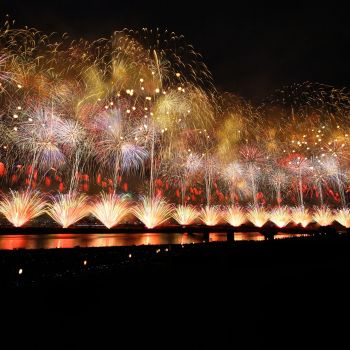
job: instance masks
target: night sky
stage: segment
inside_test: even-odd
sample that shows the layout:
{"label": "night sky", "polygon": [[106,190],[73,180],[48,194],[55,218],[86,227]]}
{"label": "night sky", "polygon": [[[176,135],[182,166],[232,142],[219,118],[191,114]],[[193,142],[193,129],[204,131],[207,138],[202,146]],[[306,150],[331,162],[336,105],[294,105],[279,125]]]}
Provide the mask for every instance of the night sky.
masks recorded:
{"label": "night sky", "polygon": [[0,15],[4,22],[6,13],[17,21],[17,26],[28,25],[46,31],[68,32],[73,37],[97,38],[103,36],[108,36],[115,30],[119,30],[125,27],[136,29],[144,27],[167,29],[186,36],[187,41],[193,44],[196,50],[203,54],[205,62],[213,74],[216,86],[221,90],[234,92],[254,101],[258,101],[275,89],[284,85],[308,80],[343,87],[350,87],[350,23],[347,11],[343,8],[329,3],[325,6],[319,5],[298,5],[293,2],[289,2],[290,9],[281,1],[281,7],[263,5],[257,6],[249,2],[227,5],[211,2],[211,6],[198,4],[194,5],[189,1],[164,1],[160,4],[153,1],[146,2],[101,0],[97,1],[52,0],[48,1],[0,0]]}

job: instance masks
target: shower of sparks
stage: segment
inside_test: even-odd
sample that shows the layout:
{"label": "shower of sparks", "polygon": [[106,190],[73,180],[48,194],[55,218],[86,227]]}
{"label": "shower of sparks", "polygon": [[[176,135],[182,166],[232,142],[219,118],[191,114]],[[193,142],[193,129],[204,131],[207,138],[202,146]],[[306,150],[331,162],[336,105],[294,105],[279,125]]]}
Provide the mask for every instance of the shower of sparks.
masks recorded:
{"label": "shower of sparks", "polygon": [[193,224],[198,217],[199,213],[196,208],[190,205],[180,205],[176,207],[174,212],[172,216],[175,221],[181,225],[189,225]]}
{"label": "shower of sparks", "polygon": [[16,191],[12,191],[3,197],[0,202],[0,213],[4,215],[8,221],[12,223],[16,227],[22,226],[26,223],[35,218],[45,213],[45,209],[46,203],[43,199],[41,194],[37,192],[30,191],[20,192]]}

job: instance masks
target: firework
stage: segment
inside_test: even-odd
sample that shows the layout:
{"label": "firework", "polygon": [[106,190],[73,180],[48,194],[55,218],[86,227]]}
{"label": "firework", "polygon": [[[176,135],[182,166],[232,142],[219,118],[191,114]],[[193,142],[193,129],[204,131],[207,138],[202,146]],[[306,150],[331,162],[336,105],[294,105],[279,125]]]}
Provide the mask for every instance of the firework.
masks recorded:
{"label": "firework", "polygon": [[282,169],[279,169],[275,167],[272,168],[268,170],[270,170],[268,174],[269,176],[268,180],[269,180],[272,185],[273,189],[275,190],[276,196],[276,202],[278,206],[280,206],[282,201],[282,190],[288,185],[289,177],[287,173]]}
{"label": "firework", "polygon": [[89,214],[91,209],[88,203],[88,199],[86,195],[72,192],[65,194],[61,194],[53,198],[52,203],[50,203],[47,210],[47,214],[55,221],[64,228],[69,227]]}
{"label": "firework", "polygon": [[350,228],[350,210],[347,208],[343,208],[336,211],[334,216],[334,220],[338,222],[343,226],[347,228]]}
{"label": "firework", "polygon": [[232,226],[236,227],[240,226],[246,222],[246,216],[242,208],[238,206],[233,206],[235,205],[228,207],[227,209],[224,217],[227,222]]}
{"label": "firework", "polygon": [[291,217],[289,209],[285,206],[283,207],[281,207],[273,209],[270,213],[270,221],[274,223],[276,226],[280,228],[286,226],[290,221]]}
{"label": "firework", "polygon": [[188,187],[195,176],[202,168],[202,159],[203,157],[196,153],[192,153],[190,149],[185,150],[182,148],[167,159],[168,167],[164,167],[164,175],[167,179],[169,177],[173,178],[174,183],[179,184],[181,197],[181,204],[184,205],[187,191]]}
{"label": "firework", "polygon": [[318,190],[318,192],[320,200],[320,206],[323,207],[324,203],[324,193],[323,195],[325,185],[327,184],[327,175],[323,168],[321,164],[314,159],[312,164],[314,164],[310,167],[311,171],[311,180],[314,184]]}
{"label": "firework", "polygon": [[56,136],[56,131],[61,129],[62,122],[59,117],[54,114],[53,111],[47,108],[40,108],[35,110],[31,113],[29,118],[18,127],[14,127],[13,131],[16,135],[12,136],[18,147],[23,150],[24,154],[28,154],[32,157],[31,161],[32,167],[40,166],[45,171],[51,168],[60,168],[65,164],[66,158],[60,146],[60,140],[65,139]]}
{"label": "firework", "polygon": [[292,221],[296,224],[301,224],[304,228],[309,224],[312,222],[312,216],[307,208],[298,206],[300,207],[293,207],[291,210],[291,215]]}
{"label": "firework", "polygon": [[321,208],[316,208],[313,215],[313,220],[321,226],[328,226],[332,224],[334,220],[334,216],[331,210],[327,207],[323,207]]}
{"label": "firework", "polygon": [[287,166],[291,171],[293,173],[297,175],[298,181],[298,186],[297,184],[299,200],[299,205],[302,206],[304,205],[303,181],[303,177],[310,172],[310,163],[308,159],[302,155],[296,155],[291,157],[290,161],[288,162]]}
{"label": "firework", "polygon": [[91,130],[94,134],[94,152],[99,161],[106,170],[113,169],[112,174],[115,179],[120,173],[127,172],[142,172],[144,168],[146,160],[148,159],[148,152],[140,143],[140,137],[137,136],[136,127],[129,117],[127,112],[124,115],[120,109],[113,108],[103,112],[97,119],[91,122],[90,126]]}
{"label": "firework", "polygon": [[338,160],[334,158],[326,158],[326,159],[322,161],[322,165],[327,175],[331,180],[332,182],[336,184],[341,199],[341,203],[344,208],[346,206],[346,202],[344,184],[345,177],[343,173],[341,171],[340,165]]}
{"label": "firework", "polygon": [[264,155],[260,149],[256,146],[243,146],[240,152],[242,160],[249,178],[251,187],[254,206],[257,206],[257,182],[261,173],[261,169],[266,159]]}
{"label": "firework", "polygon": [[270,216],[268,212],[263,207],[257,206],[253,206],[255,207],[250,208],[247,213],[247,219],[257,227],[261,227],[268,221]]}
{"label": "firework", "polygon": [[211,198],[213,181],[215,176],[218,172],[218,160],[212,155],[208,153],[209,154],[206,154],[203,161],[205,163],[203,164],[204,170],[204,181],[205,185],[206,201],[207,206],[209,209],[209,206]]}
{"label": "firework", "polygon": [[205,206],[205,207],[201,209],[200,218],[207,226],[214,226],[218,224],[221,220],[222,214],[220,208],[216,206]]}
{"label": "firework", "polygon": [[125,197],[118,196],[114,193],[110,194],[101,193],[99,197],[95,201],[91,207],[91,213],[108,228],[113,227],[120,223],[123,218],[129,214],[130,210],[130,206],[128,202]]}
{"label": "firework", "polygon": [[227,183],[229,189],[231,200],[233,204],[239,199],[241,199],[247,196],[249,192],[247,184],[243,176],[243,170],[242,165],[238,162],[230,162],[223,170],[223,177]]}
{"label": "firework", "polygon": [[41,194],[37,192],[28,191],[22,192],[15,191],[11,191],[10,194],[4,195],[0,203],[0,211],[7,219],[10,222],[16,227],[22,226],[29,221],[45,213],[46,201],[43,199]]}
{"label": "firework", "polygon": [[198,211],[193,206],[187,205],[180,205],[176,207],[175,211],[172,216],[180,225],[189,225],[193,224],[198,217],[199,215]]}
{"label": "firework", "polygon": [[157,197],[150,198],[148,197],[142,197],[140,203],[138,203],[131,210],[134,215],[148,228],[153,228],[162,224],[168,220],[171,216],[173,209],[173,207],[167,203],[164,199]]}

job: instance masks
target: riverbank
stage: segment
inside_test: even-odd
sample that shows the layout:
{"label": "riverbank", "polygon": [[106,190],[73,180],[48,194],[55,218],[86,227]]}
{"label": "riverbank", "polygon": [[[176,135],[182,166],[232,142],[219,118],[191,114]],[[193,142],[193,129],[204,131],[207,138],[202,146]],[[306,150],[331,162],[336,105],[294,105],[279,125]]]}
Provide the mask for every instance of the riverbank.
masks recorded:
{"label": "riverbank", "polygon": [[4,335],[23,334],[16,341],[46,336],[52,337],[48,348],[62,347],[70,338],[69,344],[79,348],[93,340],[100,342],[99,348],[106,348],[108,344],[116,347],[127,340],[129,348],[144,347],[203,349],[208,347],[218,349],[232,348],[239,345],[238,349],[286,348],[290,345],[296,348],[314,348],[328,339],[333,341],[333,349],[342,337],[343,322],[339,315],[346,312],[348,303],[347,281],[350,271],[350,236],[343,235],[297,238],[256,242],[217,242],[198,244],[163,246],[148,246],[0,251],[2,316],[6,323],[2,330]]}

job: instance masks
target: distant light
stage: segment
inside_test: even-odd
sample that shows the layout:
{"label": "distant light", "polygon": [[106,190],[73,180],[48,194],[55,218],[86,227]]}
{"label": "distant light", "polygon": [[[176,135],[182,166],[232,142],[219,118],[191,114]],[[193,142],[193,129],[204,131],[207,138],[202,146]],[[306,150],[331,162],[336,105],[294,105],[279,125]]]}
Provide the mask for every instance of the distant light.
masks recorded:
{"label": "distant light", "polygon": [[21,268],[18,270],[18,274],[21,275],[23,273],[23,269]]}
{"label": "distant light", "polygon": [[87,260],[84,260],[83,263],[84,266],[88,265],[87,264]]}
{"label": "distant light", "polygon": [[132,256],[132,254],[129,254],[128,257],[131,258]]}

